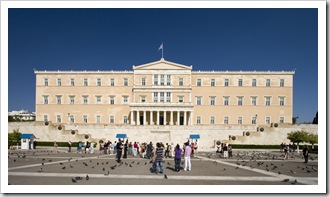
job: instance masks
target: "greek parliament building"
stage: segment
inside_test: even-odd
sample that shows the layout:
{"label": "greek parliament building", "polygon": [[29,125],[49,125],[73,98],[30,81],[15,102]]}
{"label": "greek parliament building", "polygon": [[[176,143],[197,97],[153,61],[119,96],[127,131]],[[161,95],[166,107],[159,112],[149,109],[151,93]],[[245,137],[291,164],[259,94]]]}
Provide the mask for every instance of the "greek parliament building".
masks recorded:
{"label": "greek parliament building", "polygon": [[123,128],[137,129],[142,127],[146,130],[160,131],[165,130],[169,132],[190,126],[186,131],[188,136],[192,128],[207,128],[235,126],[248,126],[253,127],[275,123],[292,123],[293,95],[293,71],[194,71],[192,67],[168,61],[163,58],[157,61],[133,67],[133,71],[35,71],[36,77],[36,121],[52,122],[54,124],[73,125],[88,128],[99,125],[112,126]]}

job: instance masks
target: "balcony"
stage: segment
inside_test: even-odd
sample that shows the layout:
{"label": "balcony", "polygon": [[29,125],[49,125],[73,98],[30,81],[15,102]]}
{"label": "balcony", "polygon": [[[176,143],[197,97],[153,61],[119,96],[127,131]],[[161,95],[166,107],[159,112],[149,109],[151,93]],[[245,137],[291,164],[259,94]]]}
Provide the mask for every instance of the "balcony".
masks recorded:
{"label": "balcony", "polygon": [[137,103],[130,103],[130,107],[193,107],[193,103],[191,102],[141,102]]}

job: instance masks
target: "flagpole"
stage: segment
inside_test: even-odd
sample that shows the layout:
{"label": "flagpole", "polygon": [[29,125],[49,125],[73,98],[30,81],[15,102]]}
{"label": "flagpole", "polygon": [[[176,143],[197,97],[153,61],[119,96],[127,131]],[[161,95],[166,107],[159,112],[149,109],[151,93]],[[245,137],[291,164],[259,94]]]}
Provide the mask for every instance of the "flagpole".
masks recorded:
{"label": "flagpole", "polygon": [[162,43],[162,60],[163,58],[164,47],[163,42]]}

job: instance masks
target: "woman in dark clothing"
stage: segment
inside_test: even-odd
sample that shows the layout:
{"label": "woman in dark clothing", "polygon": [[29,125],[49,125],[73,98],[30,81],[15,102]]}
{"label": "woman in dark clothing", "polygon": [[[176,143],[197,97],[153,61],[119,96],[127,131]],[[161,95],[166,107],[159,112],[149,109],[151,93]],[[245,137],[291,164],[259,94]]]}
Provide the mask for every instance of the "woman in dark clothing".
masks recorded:
{"label": "woman in dark clothing", "polygon": [[128,141],[126,141],[126,143],[124,145],[124,153],[123,158],[127,158],[128,145]]}
{"label": "woman in dark clothing", "polygon": [[182,149],[180,149],[180,145],[178,143],[174,151],[175,153],[174,159],[175,161],[175,171],[178,172],[180,171],[180,165],[181,159]]}

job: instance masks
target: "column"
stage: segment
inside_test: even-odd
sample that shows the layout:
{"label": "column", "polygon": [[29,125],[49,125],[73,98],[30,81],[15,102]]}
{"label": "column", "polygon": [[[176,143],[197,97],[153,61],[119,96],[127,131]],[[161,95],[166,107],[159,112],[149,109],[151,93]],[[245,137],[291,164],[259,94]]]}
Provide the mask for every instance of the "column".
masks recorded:
{"label": "column", "polygon": [[146,111],[144,109],[143,114],[143,125],[146,125]]}
{"label": "column", "polygon": [[130,121],[131,125],[134,125],[133,120],[134,122],[134,111],[131,111],[131,120]]}
{"label": "column", "polygon": [[186,125],[186,123],[187,111],[184,111],[184,118],[183,125]]}
{"label": "column", "polygon": [[150,125],[153,125],[153,111],[150,111]]}
{"label": "column", "polygon": [[190,114],[190,125],[193,125],[193,111],[191,111]]}
{"label": "column", "polygon": [[156,125],[159,125],[159,111],[157,111],[157,116]]}
{"label": "column", "polygon": [[170,111],[170,125],[173,125],[173,111]]}
{"label": "column", "polygon": [[180,125],[180,111],[177,111],[177,125]]}
{"label": "column", "polygon": [[140,111],[137,111],[137,116],[136,121],[137,119],[137,125],[141,125],[140,120]]}
{"label": "column", "polygon": [[163,112],[164,116],[163,114],[164,120],[163,118],[164,124],[165,126],[166,124],[166,111]]}

